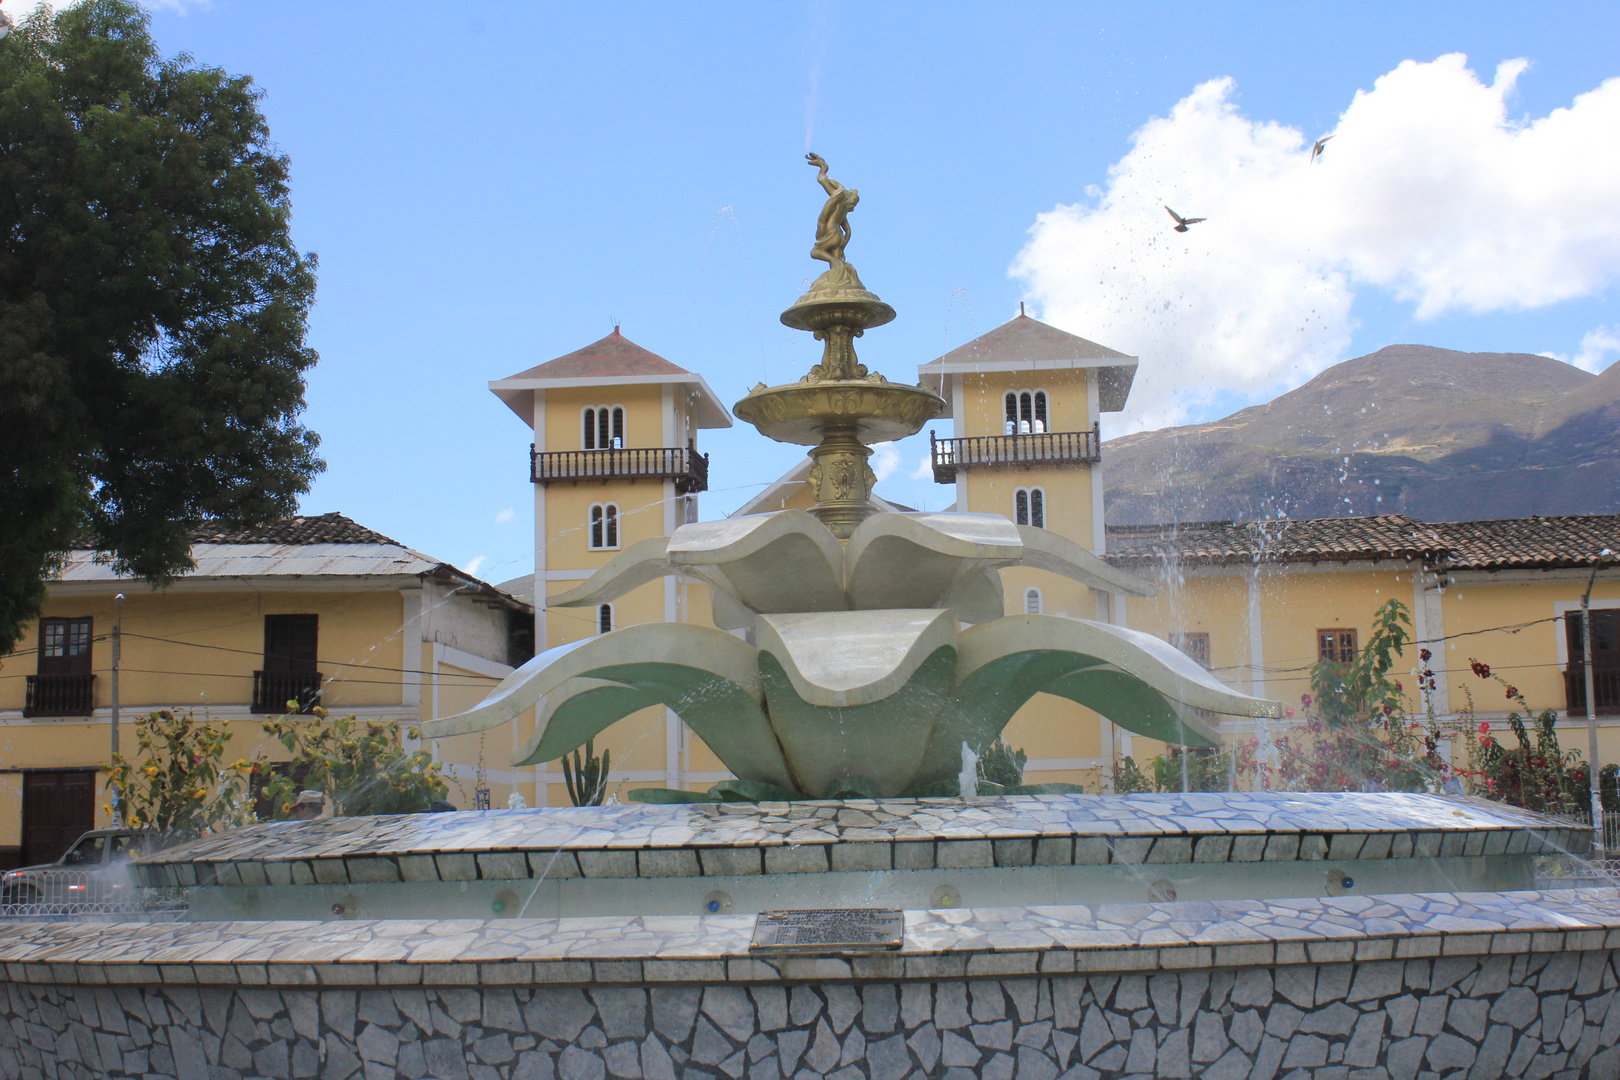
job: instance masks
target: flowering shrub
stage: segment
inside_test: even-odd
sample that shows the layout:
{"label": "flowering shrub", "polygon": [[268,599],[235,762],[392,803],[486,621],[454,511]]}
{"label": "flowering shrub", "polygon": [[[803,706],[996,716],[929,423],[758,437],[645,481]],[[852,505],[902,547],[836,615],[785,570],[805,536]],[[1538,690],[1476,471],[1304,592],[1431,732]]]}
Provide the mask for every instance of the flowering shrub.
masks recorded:
{"label": "flowering shrub", "polygon": [[[1476,757],[1486,797],[1533,810],[1562,814],[1587,810],[1590,797],[1588,770],[1578,750],[1562,750],[1556,733],[1557,711],[1550,708],[1532,716],[1532,710],[1520,691],[1500,676],[1492,674],[1489,665],[1471,659],[1471,668],[1478,677],[1495,681],[1505,688],[1505,697],[1519,705],[1506,720],[1518,746],[1508,747],[1490,735],[1490,724],[1482,722]],[[1527,719],[1534,725],[1533,746]]]}
{"label": "flowering shrub", "polygon": [[137,751],[132,759],[115,753],[109,766],[109,784],[119,792],[116,803],[104,808],[115,813],[126,827],[146,832],[159,844],[190,838],[204,833],[245,824],[252,809],[245,797],[245,784],[251,765],[242,759],[222,768],[221,762],[232,732],[187,709],[178,713],[165,709],[136,718]]}
{"label": "flowering shrub", "polygon": [[[315,707],[313,720],[284,716],[265,721],[262,727],[293,755],[285,771],[271,771],[265,762],[256,762],[252,767],[258,775],[267,777],[261,793],[270,800],[273,818],[288,818],[300,787],[322,790],[334,802],[340,815],[353,816],[420,812],[448,793],[441,766],[425,750],[407,752],[402,743],[400,725],[389,721],[361,720],[353,716],[333,720],[325,708]],[[407,730],[411,738],[418,738],[417,728]]]}

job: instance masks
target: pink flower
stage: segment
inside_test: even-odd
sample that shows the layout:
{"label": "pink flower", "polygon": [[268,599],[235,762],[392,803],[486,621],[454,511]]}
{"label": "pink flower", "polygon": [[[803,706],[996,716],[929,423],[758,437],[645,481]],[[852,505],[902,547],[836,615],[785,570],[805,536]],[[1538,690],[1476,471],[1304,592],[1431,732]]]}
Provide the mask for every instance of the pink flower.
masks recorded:
{"label": "pink flower", "polygon": [[1302,707],[1308,709],[1312,707],[1313,701],[1312,694],[1306,693],[1301,695],[1300,701]]}
{"label": "pink flower", "polygon": [[1487,734],[1490,730],[1490,724],[1485,721],[1481,721],[1478,726],[1478,730],[1480,734]]}

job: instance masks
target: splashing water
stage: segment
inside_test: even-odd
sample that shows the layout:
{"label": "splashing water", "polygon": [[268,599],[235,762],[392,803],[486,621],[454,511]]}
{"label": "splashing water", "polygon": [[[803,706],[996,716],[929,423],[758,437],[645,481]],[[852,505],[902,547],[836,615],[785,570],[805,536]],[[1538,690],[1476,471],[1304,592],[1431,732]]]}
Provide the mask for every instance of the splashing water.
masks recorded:
{"label": "splashing water", "polygon": [[977,777],[977,768],[979,756],[965,740],[962,744],[962,766],[959,775],[959,794],[964,797],[974,797],[978,796]]}

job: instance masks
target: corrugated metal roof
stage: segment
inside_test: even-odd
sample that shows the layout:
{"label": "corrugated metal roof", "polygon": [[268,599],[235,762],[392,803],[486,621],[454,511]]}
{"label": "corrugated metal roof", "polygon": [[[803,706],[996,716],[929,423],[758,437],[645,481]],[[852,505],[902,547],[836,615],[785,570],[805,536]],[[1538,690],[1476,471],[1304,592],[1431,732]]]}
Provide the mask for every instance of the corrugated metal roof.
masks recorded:
{"label": "corrugated metal roof", "polygon": [[[418,575],[431,572],[444,565],[399,545],[368,543],[355,544],[335,543],[297,544],[256,543],[194,544],[191,550],[197,568],[184,576],[190,578],[285,576],[363,576]],[[121,581],[110,565],[95,562],[94,551],[72,551],[60,577],[67,581]]]}
{"label": "corrugated metal roof", "polygon": [[[338,513],[290,518],[250,530],[223,531],[205,525],[193,531],[191,554],[196,568],[180,576],[179,581],[268,578],[360,578],[421,576],[464,582],[501,605],[532,611],[532,603],[507,593],[451,565],[414,550],[358,524]],[[56,581],[79,584],[137,582],[141,579],[115,574],[110,561],[98,561],[98,537],[81,537],[69,554]]]}

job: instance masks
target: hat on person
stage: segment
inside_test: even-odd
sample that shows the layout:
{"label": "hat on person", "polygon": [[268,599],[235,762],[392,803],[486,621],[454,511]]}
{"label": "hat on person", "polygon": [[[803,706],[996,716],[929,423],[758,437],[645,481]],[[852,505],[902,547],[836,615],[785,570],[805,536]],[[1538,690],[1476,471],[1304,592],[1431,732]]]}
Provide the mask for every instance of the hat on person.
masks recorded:
{"label": "hat on person", "polygon": [[318,790],[308,789],[300,792],[298,797],[295,801],[294,805],[312,804],[318,806],[324,806],[325,798],[323,793]]}

